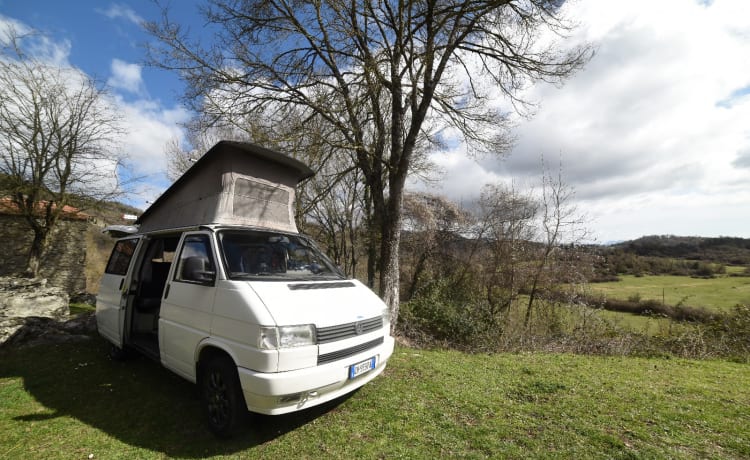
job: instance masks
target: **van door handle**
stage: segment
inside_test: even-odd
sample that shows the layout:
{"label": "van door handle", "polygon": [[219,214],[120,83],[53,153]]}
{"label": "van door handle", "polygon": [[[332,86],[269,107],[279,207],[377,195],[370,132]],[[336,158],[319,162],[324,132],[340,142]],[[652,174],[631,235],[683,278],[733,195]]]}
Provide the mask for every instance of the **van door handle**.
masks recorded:
{"label": "van door handle", "polygon": [[169,294],[170,286],[172,285],[168,284],[167,284],[164,296],[165,301],[166,300]]}
{"label": "van door handle", "polygon": [[124,279],[123,277],[120,282],[118,290],[121,291],[122,291],[123,286],[124,282],[125,277]]}

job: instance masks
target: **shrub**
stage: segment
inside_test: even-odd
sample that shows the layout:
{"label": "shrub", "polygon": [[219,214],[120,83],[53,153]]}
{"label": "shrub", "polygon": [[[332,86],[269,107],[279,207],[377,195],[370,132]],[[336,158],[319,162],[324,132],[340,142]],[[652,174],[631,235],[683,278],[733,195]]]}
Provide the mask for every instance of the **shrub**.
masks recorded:
{"label": "shrub", "polygon": [[413,299],[401,305],[397,332],[418,345],[448,347],[462,349],[473,349],[481,346],[484,336],[488,330],[488,322],[481,319],[481,309],[477,307],[477,300],[471,295],[447,279],[440,279],[423,286],[416,294]]}
{"label": "shrub", "polygon": [[638,303],[641,301],[641,297],[640,293],[637,293],[633,294],[628,297],[628,302],[635,303],[637,304]]}
{"label": "shrub", "polygon": [[713,342],[718,354],[743,362],[750,362],[750,306],[746,305],[736,305],[730,313],[716,317],[708,326],[708,333]]}

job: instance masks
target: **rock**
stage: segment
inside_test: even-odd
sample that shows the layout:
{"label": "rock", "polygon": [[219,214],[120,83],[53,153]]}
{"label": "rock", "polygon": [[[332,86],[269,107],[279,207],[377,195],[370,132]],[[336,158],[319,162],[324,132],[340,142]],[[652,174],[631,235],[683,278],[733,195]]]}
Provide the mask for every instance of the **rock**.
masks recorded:
{"label": "rock", "polygon": [[83,292],[78,292],[70,295],[70,304],[86,304],[94,306],[96,305],[96,295],[91,293]]}
{"label": "rock", "polygon": [[0,277],[0,347],[46,343],[58,343],[87,340],[96,329],[94,313],[84,314],[70,320],[69,299],[67,293],[61,288],[46,286],[46,280]]}
{"label": "rock", "polygon": [[97,332],[96,318],[94,312],[82,314],[65,322],[60,324],[60,329],[70,334],[89,335]]}
{"label": "rock", "polygon": [[67,319],[70,313],[68,295],[62,288],[46,286],[46,280],[3,277],[0,280],[0,316],[5,318],[34,316],[58,319]]}

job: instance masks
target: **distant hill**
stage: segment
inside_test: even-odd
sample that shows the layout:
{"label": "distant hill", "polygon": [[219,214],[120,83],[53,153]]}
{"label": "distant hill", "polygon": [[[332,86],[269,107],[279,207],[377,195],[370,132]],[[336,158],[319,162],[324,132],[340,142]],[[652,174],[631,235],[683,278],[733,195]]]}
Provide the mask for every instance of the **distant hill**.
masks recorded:
{"label": "distant hill", "polygon": [[637,239],[616,244],[611,247],[624,252],[646,257],[661,257],[712,262],[734,265],[745,265],[750,264],[750,239],[734,237],[688,237],[668,235],[656,235],[652,236],[645,236]]}
{"label": "distant hill", "polygon": [[98,204],[95,208],[86,209],[86,213],[93,217],[96,224],[100,226],[119,224],[132,224],[132,220],[123,219],[123,216],[127,215],[136,216],[140,215],[143,211],[128,205],[118,202],[106,202]]}
{"label": "distant hill", "polygon": [[110,236],[101,232],[102,228],[108,225],[133,224],[132,220],[124,220],[122,215],[140,215],[142,211],[131,206],[114,201],[100,203],[94,207],[87,208],[86,213],[91,217],[91,221],[94,225],[89,226],[87,233],[86,276],[87,282],[87,293],[97,293],[100,281],[115,240]]}

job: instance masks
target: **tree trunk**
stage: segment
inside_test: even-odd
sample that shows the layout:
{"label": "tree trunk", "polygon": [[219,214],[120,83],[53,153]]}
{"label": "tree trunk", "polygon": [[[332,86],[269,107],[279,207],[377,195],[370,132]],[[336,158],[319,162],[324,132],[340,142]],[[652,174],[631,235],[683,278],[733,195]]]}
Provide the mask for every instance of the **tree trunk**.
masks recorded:
{"label": "tree trunk", "polygon": [[429,253],[426,251],[419,255],[419,257],[415,266],[408,289],[406,299],[411,300],[414,296],[417,290],[418,284],[422,273],[424,272]]}
{"label": "tree trunk", "polygon": [[386,203],[387,209],[381,216],[377,216],[376,221],[381,223],[381,231],[380,274],[380,296],[388,307],[390,314],[392,331],[394,330],[398,321],[399,309],[399,282],[400,278],[399,263],[399,253],[402,218],[401,207],[403,196],[403,181],[397,182],[392,181],[390,195]]}
{"label": "tree trunk", "polygon": [[400,219],[397,217],[390,222],[386,222],[387,232],[385,227],[381,245],[380,295],[383,300],[388,307],[390,314],[392,331],[394,330],[398,320],[399,310],[399,257],[400,235]]}
{"label": "tree trunk", "polygon": [[31,278],[35,278],[38,276],[40,268],[42,256],[46,248],[48,231],[44,228],[39,228],[34,230],[34,236],[29,250],[25,275]]}

